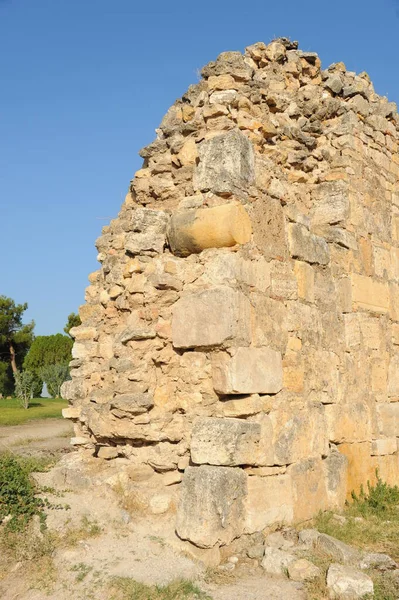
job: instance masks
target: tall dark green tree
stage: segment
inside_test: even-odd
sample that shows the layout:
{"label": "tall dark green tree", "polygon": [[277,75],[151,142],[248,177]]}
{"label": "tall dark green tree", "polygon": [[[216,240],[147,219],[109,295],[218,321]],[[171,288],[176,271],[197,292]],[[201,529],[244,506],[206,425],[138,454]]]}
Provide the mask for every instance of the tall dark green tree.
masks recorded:
{"label": "tall dark green tree", "polygon": [[71,328],[81,325],[81,320],[78,314],[74,313],[70,313],[68,316],[68,319],[66,324],[64,328],[64,332],[68,335],[70,335],[69,332]]}
{"label": "tall dark green tree", "polygon": [[33,340],[34,321],[25,325],[22,321],[24,313],[28,307],[27,303],[17,305],[13,299],[0,294],[0,393],[6,395],[12,393],[14,388],[14,380],[13,376],[22,366],[26,354]]}
{"label": "tall dark green tree", "polygon": [[24,368],[39,374],[41,369],[50,365],[58,364],[59,365],[68,365],[72,358],[71,352],[73,344],[73,340],[68,336],[60,334],[45,336],[37,336],[34,340],[24,361]]}

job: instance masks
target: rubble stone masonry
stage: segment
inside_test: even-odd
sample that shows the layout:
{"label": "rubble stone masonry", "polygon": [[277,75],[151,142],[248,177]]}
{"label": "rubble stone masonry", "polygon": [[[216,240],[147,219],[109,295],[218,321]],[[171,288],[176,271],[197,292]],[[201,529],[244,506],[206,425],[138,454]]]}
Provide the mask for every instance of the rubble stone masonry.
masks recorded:
{"label": "rubble stone masonry", "polygon": [[241,52],[225,52],[202,69],[202,79],[167,111],[154,142],[140,151],[144,165],[134,176],[119,216],[104,228],[96,243],[101,268],[90,275],[85,304],[80,309],[82,325],[70,331],[75,339],[70,381],[62,388],[71,405],[63,414],[75,422],[75,443],[84,453],[113,461],[124,484],[152,514],[176,510],[176,534],[201,548],[216,548],[243,534],[255,533],[274,523],[304,521],[322,509],[340,508],[352,491],[375,479],[376,468],[387,483],[399,483],[398,437],[399,426],[399,119],[395,104],[376,94],[366,72],[356,75],[339,62],[322,71],[318,54],[299,51],[296,43],[283,38],[266,45],[258,42]]}

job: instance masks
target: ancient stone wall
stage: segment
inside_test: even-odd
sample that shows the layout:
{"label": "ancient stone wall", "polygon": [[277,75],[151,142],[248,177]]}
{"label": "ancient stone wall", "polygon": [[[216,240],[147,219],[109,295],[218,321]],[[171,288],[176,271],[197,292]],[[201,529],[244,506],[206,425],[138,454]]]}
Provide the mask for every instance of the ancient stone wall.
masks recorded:
{"label": "ancient stone wall", "polygon": [[258,43],[240,52],[225,52],[202,70],[203,78],[169,109],[158,130],[156,140],[140,152],[144,167],[136,173],[118,217],[105,227],[97,243],[101,268],[90,276],[85,305],[80,308],[82,325],[71,331],[75,339],[70,380],[63,389],[71,404],[64,414],[75,421],[75,442],[88,454],[114,461],[131,487],[151,513],[161,513],[177,507],[176,526],[178,536],[204,549],[225,545],[244,533],[254,533],[275,522],[301,521],[324,509],[340,507],[352,490],[375,478],[375,469],[390,483],[399,482],[399,166],[398,143],[399,120],[395,105],[375,94],[367,73],[349,73],[341,62],[322,71],[317,54],[298,51],[297,44],[281,38],[268,45]]}

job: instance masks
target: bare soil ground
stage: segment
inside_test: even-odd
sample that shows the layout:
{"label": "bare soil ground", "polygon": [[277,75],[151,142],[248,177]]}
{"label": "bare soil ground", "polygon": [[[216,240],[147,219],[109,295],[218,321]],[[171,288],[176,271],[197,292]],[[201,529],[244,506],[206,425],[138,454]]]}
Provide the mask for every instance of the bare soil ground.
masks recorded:
{"label": "bare soil ground", "polygon": [[35,456],[59,454],[71,451],[70,438],[73,434],[73,428],[71,422],[63,419],[45,419],[43,420],[33,420],[20,425],[0,427],[0,452],[8,451],[23,455],[33,455]]}
{"label": "bare soil ground", "polygon": [[[120,507],[118,495],[103,480],[87,485],[84,478],[80,479],[76,468],[76,485],[71,489],[60,474],[60,467],[56,466],[52,471],[35,476],[39,484],[47,487],[43,494],[55,508],[48,509],[47,532],[43,535],[37,527],[25,544],[29,547],[22,550],[21,557],[3,569],[0,584],[0,599],[10,600],[68,600],[72,597],[77,600],[109,600],[114,597],[110,591],[110,581],[115,577],[129,578],[147,585],[166,585],[175,580],[183,579],[192,581],[213,600],[303,600],[307,597],[300,584],[265,575],[261,568],[249,560],[238,561],[233,572],[226,573],[213,569],[212,573],[200,562],[185,554],[174,533],[174,515],[162,515],[150,521],[143,515],[130,514]],[[70,450],[69,439],[71,427],[68,422],[56,419],[33,422],[18,426],[0,428],[0,446],[19,454],[34,456],[67,454]],[[30,546],[46,544],[47,536],[51,541],[51,551],[38,552],[37,559],[30,559]],[[74,455],[61,459],[61,464],[66,462],[74,474]]]}

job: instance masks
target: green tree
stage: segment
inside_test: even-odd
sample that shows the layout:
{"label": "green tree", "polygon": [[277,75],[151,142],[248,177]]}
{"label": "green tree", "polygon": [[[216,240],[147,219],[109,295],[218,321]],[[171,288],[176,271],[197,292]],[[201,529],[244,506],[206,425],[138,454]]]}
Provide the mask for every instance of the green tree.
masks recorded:
{"label": "green tree", "polygon": [[68,335],[70,335],[69,332],[71,328],[81,325],[81,320],[78,314],[74,313],[72,313],[68,315],[68,319],[66,324],[64,328],[64,332]]}
{"label": "green tree", "polygon": [[58,398],[62,396],[60,390],[62,385],[66,380],[70,378],[68,365],[64,364],[55,364],[44,367],[39,371],[43,380],[46,384],[48,392],[54,398]]}
{"label": "green tree", "polygon": [[72,358],[71,352],[73,344],[73,340],[68,336],[60,334],[45,336],[37,336],[34,340],[24,361],[24,368],[40,375],[40,369],[55,364],[68,365]]}
{"label": "green tree", "polygon": [[23,324],[22,320],[23,314],[28,307],[27,303],[21,304],[17,304],[10,298],[0,294],[0,393],[7,395],[12,393],[14,388],[13,374],[17,373],[22,365],[25,356],[33,340],[33,336],[34,322]]}

